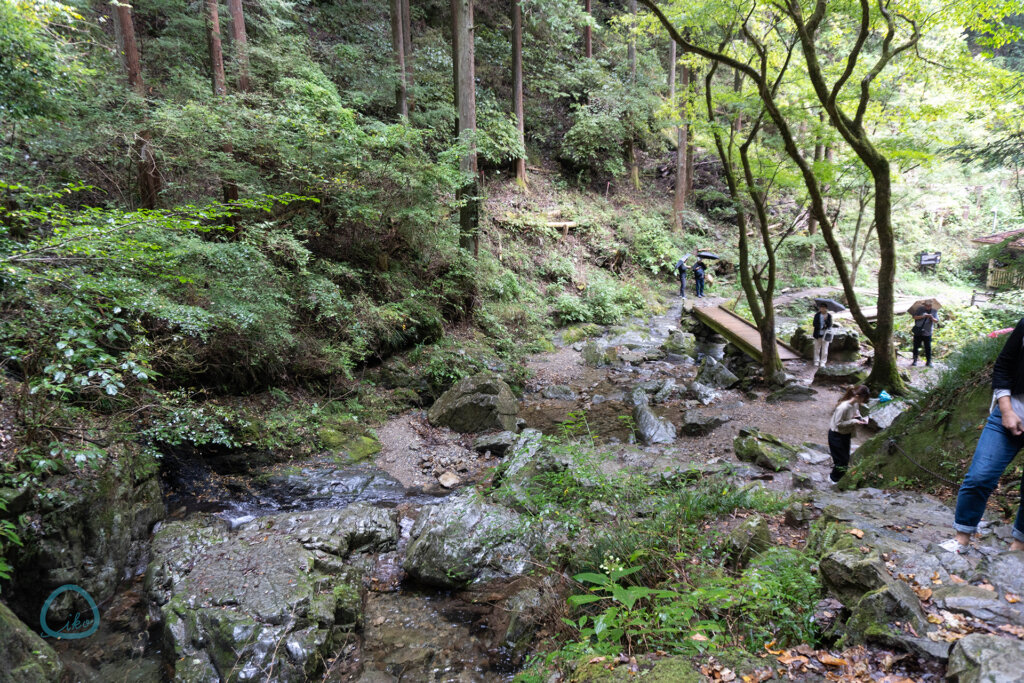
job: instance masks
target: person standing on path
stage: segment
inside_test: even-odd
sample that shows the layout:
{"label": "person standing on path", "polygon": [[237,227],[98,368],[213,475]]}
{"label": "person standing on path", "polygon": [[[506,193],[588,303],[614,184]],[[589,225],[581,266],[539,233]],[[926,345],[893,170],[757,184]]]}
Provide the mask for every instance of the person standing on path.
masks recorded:
{"label": "person standing on path", "polygon": [[819,304],[818,311],[815,315],[813,321],[814,362],[816,367],[823,367],[827,364],[829,346],[832,339],[832,332],[833,320],[831,315],[828,311],[827,305],[823,303]]}
{"label": "person standing on path", "polygon": [[831,482],[838,482],[846,472],[850,461],[851,442],[853,433],[857,425],[867,424],[868,420],[860,416],[859,407],[867,402],[870,393],[866,385],[859,385],[848,388],[837,405],[831,418],[827,437],[829,449],[833,462],[833,468],[830,474]]}
{"label": "person standing on path", "polygon": [[686,291],[687,268],[685,265],[685,258],[680,258],[676,264],[675,269],[678,273],[680,284],[680,297],[686,298]]}
{"label": "person standing on path", "polygon": [[912,316],[915,321],[913,329],[913,356],[912,365],[916,366],[920,348],[923,344],[927,367],[932,367],[932,348],[931,343],[934,323],[938,322],[937,312],[929,306],[920,306]]}
{"label": "person standing on path", "polygon": [[[977,530],[989,498],[1004,471],[1024,446],[1024,319],[1020,319],[997,358],[993,371],[993,406],[975,450],[969,470],[959,490],[953,527],[956,532],[955,538],[940,544],[943,549],[962,554],[968,551],[971,537]],[[1019,506],[1012,533],[1011,551],[1024,551],[1024,482],[1022,482]]]}
{"label": "person standing on path", "polygon": [[704,295],[704,289],[706,265],[703,261],[698,258],[697,262],[693,265],[693,270],[695,277],[695,283],[696,297],[701,299]]}

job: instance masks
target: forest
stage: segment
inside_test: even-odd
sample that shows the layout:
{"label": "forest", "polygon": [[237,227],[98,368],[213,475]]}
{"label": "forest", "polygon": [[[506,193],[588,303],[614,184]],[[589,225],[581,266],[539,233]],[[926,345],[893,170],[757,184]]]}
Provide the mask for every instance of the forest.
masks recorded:
{"label": "forest", "polygon": [[[1024,315],[1024,19],[1019,0],[278,0],[0,0],[0,683],[7,681],[724,681],[1018,681],[1024,654],[1024,552],[1013,520],[1024,494],[1024,462],[1010,457],[969,549],[950,550],[957,496],[993,404],[993,364]],[[834,409],[867,386],[843,465],[836,458]]]}

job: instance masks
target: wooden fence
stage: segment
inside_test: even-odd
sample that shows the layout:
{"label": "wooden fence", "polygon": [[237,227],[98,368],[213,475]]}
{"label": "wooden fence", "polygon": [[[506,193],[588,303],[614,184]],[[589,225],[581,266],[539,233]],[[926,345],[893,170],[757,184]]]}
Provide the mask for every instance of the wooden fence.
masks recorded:
{"label": "wooden fence", "polygon": [[1019,265],[999,267],[994,260],[990,260],[988,264],[986,286],[991,289],[1024,289],[1024,267]]}

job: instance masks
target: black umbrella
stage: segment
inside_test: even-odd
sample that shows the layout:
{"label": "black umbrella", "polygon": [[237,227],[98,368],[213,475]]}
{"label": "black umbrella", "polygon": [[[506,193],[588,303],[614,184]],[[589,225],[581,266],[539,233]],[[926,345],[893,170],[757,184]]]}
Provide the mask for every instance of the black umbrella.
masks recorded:
{"label": "black umbrella", "polygon": [[824,304],[830,312],[837,312],[846,310],[846,307],[833,299],[823,298],[814,298],[815,308],[816,308]]}
{"label": "black umbrella", "polygon": [[717,260],[721,257],[714,253],[706,251],[699,251],[696,255],[700,258],[713,259]]}

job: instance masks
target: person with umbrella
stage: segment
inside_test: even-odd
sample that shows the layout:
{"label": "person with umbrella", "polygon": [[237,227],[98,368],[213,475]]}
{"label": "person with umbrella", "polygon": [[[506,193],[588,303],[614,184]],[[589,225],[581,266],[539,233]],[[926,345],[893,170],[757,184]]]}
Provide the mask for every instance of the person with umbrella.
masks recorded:
{"label": "person with umbrella", "polygon": [[680,283],[680,296],[684,298],[686,297],[685,288],[686,290],[687,269],[686,262],[689,256],[682,256],[677,262],[674,269],[678,272]]}
{"label": "person with umbrella", "polygon": [[822,300],[818,300],[818,310],[813,319],[813,332],[814,354],[813,359],[816,367],[824,367],[828,359],[828,349],[833,337],[833,319],[829,311],[828,305]]}
{"label": "person with umbrella", "polygon": [[917,366],[919,351],[923,345],[926,361],[926,367],[932,367],[932,342],[933,325],[938,322],[936,307],[934,300],[929,299],[916,303],[911,314],[915,322],[913,328],[913,356],[912,365]]}
{"label": "person with umbrella", "polygon": [[707,268],[698,251],[698,259],[692,268],[695,276],[695,289],[697,298],[703,298],[704,294],[705,274]]}

